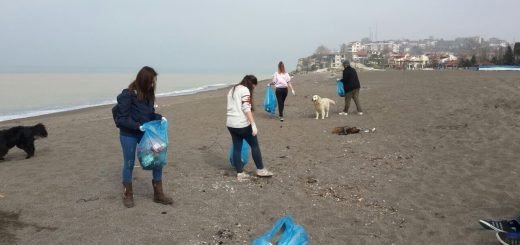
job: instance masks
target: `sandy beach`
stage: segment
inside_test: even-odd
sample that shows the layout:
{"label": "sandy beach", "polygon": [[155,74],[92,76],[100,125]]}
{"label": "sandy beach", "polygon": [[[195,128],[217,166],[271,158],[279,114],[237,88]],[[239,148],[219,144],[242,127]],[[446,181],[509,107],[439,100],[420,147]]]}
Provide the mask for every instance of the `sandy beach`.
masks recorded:
{"label": "sandy beach", "polygon": [[[263,233],[281,216],[289,214],[307,230],[312,244],[497,244],[494,232],[482,230],[477,222],[479,218],[505,218],[520,215],[519,151],[520,147],[520,77],[518,72],[426,71],[389,71],[385,72],[359,72],[362,87],[360,97],[366,115],[339,116],[345,101],[336,95],[336,75],[328,73],[299,75],[293,79],[297,95],[290,95],[286,102],[285,122],[280,122],[263,111],[264,82],[255,92],[256,117],[264,163],[276,175],[272,178],[238,182],[228,160],[231,138],[225,126],[226,89],[185,96],[159,98],[157,111],[167,117],[170,123],[169,163],[165,168],[164,179],[165,191],[175,200],[172,207],[152,202],[151,172],[134,168],[134,195],[136,207],[125,209],[122,203],[121,165],[122,157],[118,131],[113,122],[109,106],[105,106],[0,123],[0,130],[17,125],[31,125],[41,122],[47,126],[49,138],[36,140],[36,156],[26,161],[24,151],[12,149],[0,164],[0,244],[248,244]],[[337,100],[329,118],[315,121],[311,98],[313,94]],[[342,136],[331,134],[332,128],[347,125],[362,128],[376,128],[376,132]],[[254,163],[249,163],[245,171],[254,171]]]}

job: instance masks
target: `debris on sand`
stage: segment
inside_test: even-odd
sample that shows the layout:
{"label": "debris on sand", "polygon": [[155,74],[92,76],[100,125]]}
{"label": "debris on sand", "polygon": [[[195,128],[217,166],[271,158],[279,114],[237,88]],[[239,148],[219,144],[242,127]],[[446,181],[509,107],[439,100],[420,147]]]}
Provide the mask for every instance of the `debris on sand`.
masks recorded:
{"label": "debris on sand", "polygon": [[317,179],[312,177],[308,177],[307,179],[307,183],[312,184],[316,183],[319,181]]}
{"label": "debris on sand", "polygon": [[218,230],[216,235],[218,235],[216,236],[223,239],[227,239],[232,240],[234,235],[232,231],[229,229],[220,229],[221,230]]}
{"label": "debris on sand", "polygon": [[374,133],[376,130],[376,128],[361,128],[346,126],[339,126],[341,127],[336,127],[332,129],[331,133],[333,134],[344,135],[354,134],[361,133]]}

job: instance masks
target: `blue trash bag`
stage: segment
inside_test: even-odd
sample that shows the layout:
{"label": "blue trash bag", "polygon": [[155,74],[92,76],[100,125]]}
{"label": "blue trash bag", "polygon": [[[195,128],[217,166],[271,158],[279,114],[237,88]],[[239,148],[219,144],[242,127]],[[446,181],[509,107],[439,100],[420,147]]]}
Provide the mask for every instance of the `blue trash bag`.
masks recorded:
{"label": "blue trash bag", "polygon": [[[252,245],[270,245],[274,244],[283,245],[309,245],[309,240],[308,235],[303,227],[299,225],[294,223],[291,216],[284,216],[275,222],[272,228],[261,236],[252,242]],[[273,238],[277,237],[278,233],[281,233],[277,241],[273,241]]]}
{"label": "blue trash bag", "polygon": [[344,85],[343,87],[343,82],[340,78],[340,80],[337,80],[337,92],[340,97],[344,97],[345,96]]}
{"label": "blue trash bag", "polygon": [[144,128],[144,134],[142,138],[137,147],[137,155],[142,169],[147,170],[151,170],[157,167],[164,167],[167,163],[167,149],[169,141],[168,140],[168,122],[164,120],[156,120],[145,123],[141,126]]}
{"label": "blue trash bag", "polygon": [[267,86],[264,98],[264,110],[269,113],[273,114],[275,113],[276,105],[277,103],[275,94],[272,89],[271,86]]}
{"label": "blue trash bag", "polygon": [[[248,154],[250,150],[250,147],[246,140],[244,139],[242,144],[241,155],[242,166],[244,167],[247,165],[249,156]],[[233,160],[233,156],[234,148],[232,143],[229,156],[230,164],[234,167],[236,167]]]}

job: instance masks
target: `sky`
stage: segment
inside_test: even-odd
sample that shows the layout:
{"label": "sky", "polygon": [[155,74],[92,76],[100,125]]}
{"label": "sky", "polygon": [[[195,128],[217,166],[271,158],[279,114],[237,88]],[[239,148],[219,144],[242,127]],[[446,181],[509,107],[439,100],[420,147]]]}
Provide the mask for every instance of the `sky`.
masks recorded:
{"label": "sky", "polygon": [[358,1],[340,0],[154,0],[147,1],[123,0],[18,0],[14,1],[0,0],[0,72],[22,72],[39,71],[60,72],[91,71],[106,72],[135,71],[144,65],[150,65],[160,72],[179,73],[255,73],[274,72],[279,61],[284,61],[288,70],[294,70],[298,59],[312,54],[320,44],[335,50],[343,43],[367,38],[371,30],[375,38],[376,28],[378,40],[407,38],[420,39],[431,37],[449,39],[468,36],[497,37],[511,42],[520,40],[520,35],[516,21],[520,0],[483,1],[479,0],[391,0]]}

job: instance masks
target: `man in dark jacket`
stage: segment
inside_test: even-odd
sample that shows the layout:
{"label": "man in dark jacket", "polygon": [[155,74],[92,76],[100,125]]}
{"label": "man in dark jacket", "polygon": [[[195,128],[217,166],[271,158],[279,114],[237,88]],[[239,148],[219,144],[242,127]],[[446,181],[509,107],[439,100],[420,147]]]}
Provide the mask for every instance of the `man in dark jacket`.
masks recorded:
{"label": "man in dark jacket", "polygon": [[350,62],[346,59],[343,63],[344,68],[343,75],[342,79],[345,93],[345,106],[343,112],[338,113],[341,115],[348,115],[348,111],[350,106],[351,99],[353,99],[356,105],[358,114],[363,115],[362,109],[359,100],[360,83],[358,77],[356,70],[350,66]]}

